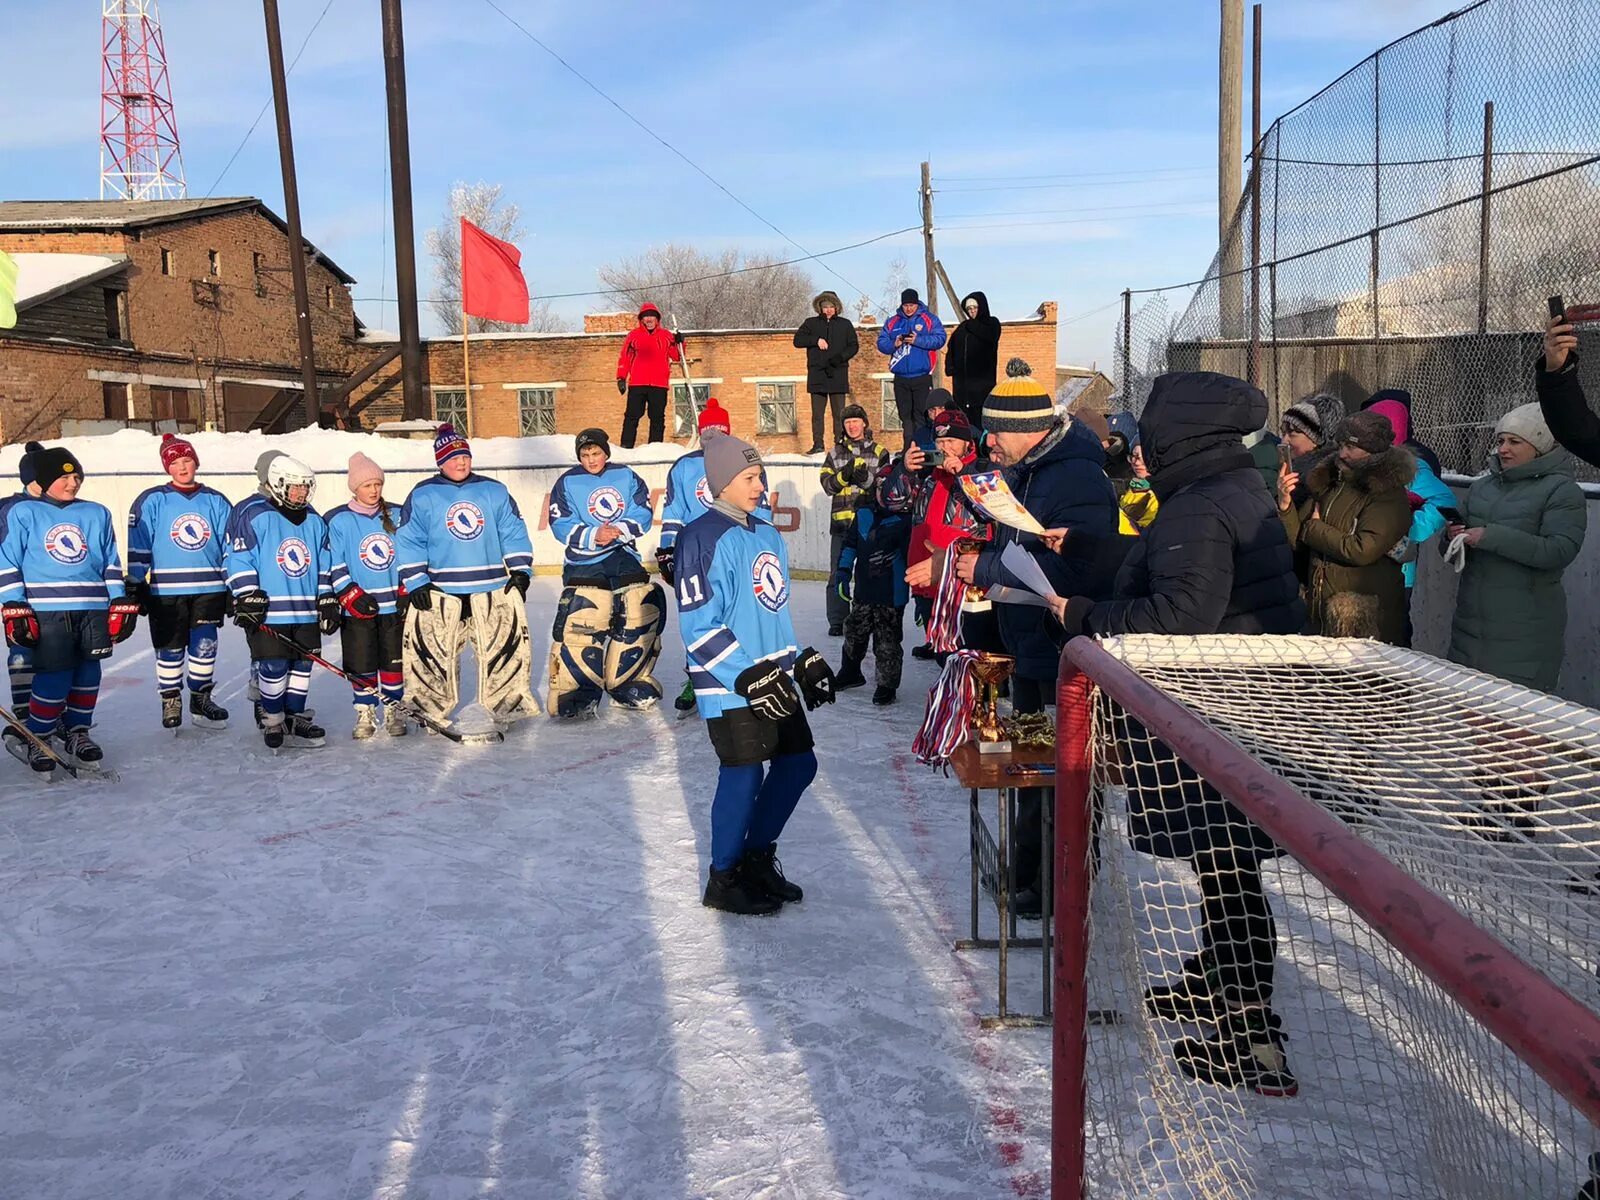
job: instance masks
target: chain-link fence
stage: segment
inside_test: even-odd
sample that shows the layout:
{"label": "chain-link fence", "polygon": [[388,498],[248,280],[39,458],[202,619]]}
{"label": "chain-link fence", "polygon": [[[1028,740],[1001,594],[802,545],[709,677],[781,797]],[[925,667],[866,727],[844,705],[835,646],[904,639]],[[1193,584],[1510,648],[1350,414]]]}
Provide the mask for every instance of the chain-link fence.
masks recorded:
{"label": "chain-link fence", "polygon": [[[1533,372],[1549,295],[1561,294],[1570,302],[1600,302],[1600,0],[1481,0],[1383,48],[1270,126],[1263,134],[1238,213],[1204,280],[1175,287],[1127,291],[1116,333],[1118,380],[1125,406],[1139,412],[1154,377],[1165,370],[1210,369],[1254,380],[1269,395],[1276,415],[1299,398],[1323,390],[1337,396],[1352,410],[1379,388],[1406,388],[1413,396],[1414,435],[1437,450],[1447,471],[1481,471],[1497,417],[1533,397]],[[1585,384],[1600,393],[1600,337],[1585,335]]]}

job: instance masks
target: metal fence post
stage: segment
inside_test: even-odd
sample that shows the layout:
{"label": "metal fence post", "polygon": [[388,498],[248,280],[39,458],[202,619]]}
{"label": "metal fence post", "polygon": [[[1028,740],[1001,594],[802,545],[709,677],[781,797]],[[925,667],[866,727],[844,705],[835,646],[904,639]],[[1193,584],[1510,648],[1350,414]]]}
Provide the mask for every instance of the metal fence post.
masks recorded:
{"label": "metal fence post", "polygon": [[1494,103],[1491,99],[1484,104],[1483,127],[1481,193],[1479,239],[1477,332],[1481,335],[1487,333],[1489,301],[1490,243],[1493,173]]}

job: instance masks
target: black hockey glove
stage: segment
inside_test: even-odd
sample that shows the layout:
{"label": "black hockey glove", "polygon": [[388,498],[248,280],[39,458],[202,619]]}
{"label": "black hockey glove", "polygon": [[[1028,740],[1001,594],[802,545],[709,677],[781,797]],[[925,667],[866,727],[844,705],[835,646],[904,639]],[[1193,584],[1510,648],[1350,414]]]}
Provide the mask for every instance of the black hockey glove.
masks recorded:
{"label": "black hockey glove", "polygon": [[796,695],[792,681],[780,666],[771,661],[754,665],[744,670],[735,681],[735,691],[746,700],[757,717],[776,722],[795,716],[799,711],[799,699]]}
{"label": "black hockey glove", "polygon": [[35,610],[26,602],[7,603],[0,610],[0,621],[3,621],[6,640],[15,646],[32,649],[38,646],[40,638],[40,628]]}
{"label": "black hockey glove", "polygon": [[794,667],[795,677],[808,710],[813,710],[823,704],[832,704],[835,700],[834,673],[824,657],[814,648],[808,647],[800,652]]}
{"label": "black hockey glove", "polygon": [[373,619],[379,614],[379,608],[377,601],[358,585],[352,583],[337,594],[337,601],[344,612],[357,619]]}
{"label": "black hockey glove", "polygon": [[529,573],[521,570],[514,570],[509,573],[509,578],[503,590],[506,594],[515,589],[524,601],[532,578]]}
{"label": "black hockey glove", "polygon": [[619,395],[625,395],[628,387],[626,379],[622,378],[618,378],[616,382]]}
{"label": "black hockey glove", "polygon": [[130,578],[125,578],[124,582],[125,592],[128,598],[138,605],[138,614],[149,614],[151,594],[148,582],[144,580],[136,581]]}
{"label": "black hockey glove", "polygon": [[851,593],[852,585],[851,572],[845,568],[839,568],[835,572],[831,582],[833,589],[840,598],[848,603],[851,599]]}
{"label": "black hockey glove", "polygon": [[430,611],[432,607],[432,593],[434,589],[432,584],[425,584],[418,588],[404,593],[403,598],[407,605],[421,611]]}
{"label": "black hockey glove", "polygon": [[318,624],[323,635],[330,635],[340,628],[342,611],[339,599],[330,593],[322,593],[317,598]]}
{"label": "black hockey glove", "polygon": [[108,608],[108,629],[114,644],[119,644],[131,636],[135,629],[140,609],[138,602],[126,597],[109,602]]}
{"label": "black hockey glove", "polygon": [[684,337],[682,333],[675,330],[672,335],[673,343],[680,346],[684,343]]}
{"label": "black hockey glove", "polygon": [[656,550],[655,560],[663,580],[669,588],[675,586],[674,556],[675,552],[673,547],[663,547]]}
{"label": "black hockey glove", "polygon": [[235,623],[240,627],[248,629],[259,628],[263,623],[269,607],[269,599],[266,593],[260,590],[254,590],[235,597]]}

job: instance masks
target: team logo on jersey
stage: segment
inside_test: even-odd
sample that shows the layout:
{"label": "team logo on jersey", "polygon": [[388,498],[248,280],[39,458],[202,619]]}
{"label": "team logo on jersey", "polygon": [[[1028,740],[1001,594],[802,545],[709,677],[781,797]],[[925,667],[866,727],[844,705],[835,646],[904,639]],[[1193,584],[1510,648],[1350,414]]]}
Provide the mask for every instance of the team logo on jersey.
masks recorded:
{"label": "team logo on jersey", "polygon": [[87,538],[81,528],[72,523],[62,523],[51,527],[45,535],[44,546],[50,557],[65,565],[75,565],[82,562],[87,556],[88,550]]}
{"label": "team logo on jersey", "polygon": [[704,508],[709,510],[713,503],[714,499],[711,495],[706,477],[702,475],[695,488],[695,495]]}
{"label": "team logo on jersey", "polygon": [[175,520],[170,530],[171,540],[180,548],[187,551],[198,551],[208,544],[212,536],[212,529],[203,516],[193,513],[186,513]]}
{"label": "team logo on jersey", "polygon": [[288,578],[299,578],[305,575],[309,569],[312,561],[309,549],[305,542],[297,538],[288,538],[281,542],[276,555],[277,564]]}
{"label": "team logo on jersey", "polygon": [[394,561],[394,543],[387,533],[372,533],[363,538],[358,548],[358,557],[362,563],[373,570],[382,571],[388,570]]}
{"label": "team logo on jersey", "polygon": [[589,496],[587,503],[588,512],[599,520],[609,523],[621,515],[625,509],[625,502],[621,493],[614,487],[604,486],[594,490]]}
{"label": "team logo on jersey", "polygon": [[462,501],[451,506],[447,511],[446,522],[449,532],[459,540],[469,541],[477,539],[483,532],[485,525],[485,519],[480,509],[470,502]]}
{"label": "team logo on jersey", "polygon": [[777,612],[786,605],[788,597],[788,583],[777,555],[769,550],[756,556],[752,568],[753,591],[758,601],[770,611]]}

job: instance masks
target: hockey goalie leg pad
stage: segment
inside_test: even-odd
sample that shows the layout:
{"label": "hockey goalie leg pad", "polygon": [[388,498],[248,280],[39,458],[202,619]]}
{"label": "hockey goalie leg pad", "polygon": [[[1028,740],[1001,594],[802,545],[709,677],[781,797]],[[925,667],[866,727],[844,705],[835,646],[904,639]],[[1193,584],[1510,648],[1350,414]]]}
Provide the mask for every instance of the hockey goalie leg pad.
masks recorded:
{"label": "hockey goalie leg pad", "polygon": [[471,595],[469,631],[478,665],[478,701],[500,721],[514,721],[537,715],[542,711],[532,691],[531,672],[531,640],[527,624],[525,604],[520,594],[497,591]]}
{"label": "hockey goalie leg pad", "polygon": [[408,613],[403,640],[403,664],[411,698],[425,714],[439,721],[447,721],[459,701],[460,656],[466,633],[462,598],[437,592],[428,611],[412,607]]}
{"label": "hockey goalie leg pad", "polygon": [[640,583],[623,587],[613,593],[610,634],[605,663],[605,687],[616,702],[626,707],[643,709],[653,707],[662,695],[661,684],[650,674],[660,654],[660,638],[666,614],[666,599],[660,584]]}
{"label": "hockey goalie leg pad", "polygon": [[552,715],[565,719],[592,713],[604,690],[606,646],[613,604],[613,594],[605,588],[570,585],[562,590],[551,635],[547,708]]}

